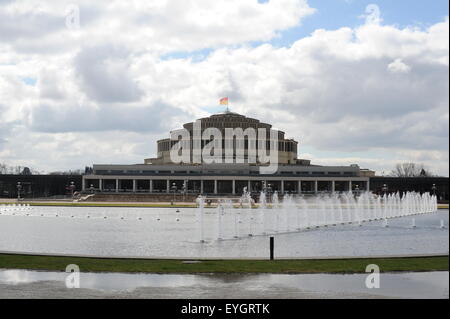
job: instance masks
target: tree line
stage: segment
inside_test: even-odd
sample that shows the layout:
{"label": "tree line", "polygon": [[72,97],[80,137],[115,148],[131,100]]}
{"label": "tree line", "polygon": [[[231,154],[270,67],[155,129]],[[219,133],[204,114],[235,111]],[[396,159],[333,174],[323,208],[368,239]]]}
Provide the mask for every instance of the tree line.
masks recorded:
{"label": "tree line", "polygon": [[398,163],[388,176],[399,177],[429,177],[436,176],[422,164],[412,163]]}
{"label": "tree line", "polygon": [[[16,165],[9,165],[5,163],[0,163],[0,175],[12,174],[13,175],[34,175],[45,174],[45,173],[32,168],[26,166]],[[53,171],[48,173],[48,175],[81,175],[84,173],[92,173],[92,167],[85,167],[85,169],[66,170],[60,171]]]}

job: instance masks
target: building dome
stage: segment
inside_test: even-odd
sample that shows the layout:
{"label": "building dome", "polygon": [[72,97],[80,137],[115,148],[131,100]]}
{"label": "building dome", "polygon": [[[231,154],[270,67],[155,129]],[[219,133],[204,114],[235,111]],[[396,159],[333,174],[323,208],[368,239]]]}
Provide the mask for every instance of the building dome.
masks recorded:
{"label": "building dome", "polygon": [[[271,130],[276,132],[278,139],[278,159],[280,164],[295,164],[297,161],[297,146],[298,142],[292,139],[285,139],[285,132],[272,129],[272,124],[264,123],[257,119],[248,117],[234,112],[226,111],[220,113],[214,114],[208,117],[198,119],[195,123],[200,123],[202,133],[209,128],[216,128],[221,132],[223,140],[222,143],[222,148],[224,151],[225,143],[225,138],[226,134],[225,129],[241,129],[245,132],[246,129],[251,128],[257,131],[260,129],[265,129],[267,133],[267,139]],[[146,159],[145,164],[171,164],[170,153],[171,148],[177,141],[168,138],[157,141],[157,158]],[[245,136],[241,142],[236,139],[233,142],[234,154],[237,153],[236,148],[243,144],[244,152],[244,162],[248,160],[248,148],[249,150],[248,136]],[[190,146],[192,151],[192,138],[194,135],[194,122],[190,122],[183,125],[183,129],[187,130],[190,134],[191,139]],[[202,149],[207,143],[202,140],[201,145]],[[222,154],[226,154],[223,150]],[[177,130],[171,131],[176,132]]]}

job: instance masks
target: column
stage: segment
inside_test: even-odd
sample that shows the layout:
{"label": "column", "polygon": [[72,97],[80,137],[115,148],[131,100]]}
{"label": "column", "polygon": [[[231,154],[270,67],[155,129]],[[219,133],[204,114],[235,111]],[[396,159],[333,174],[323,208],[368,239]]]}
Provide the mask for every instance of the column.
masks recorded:
{"label": "column", "polygon": [[314,182],[314,193],[316,193],[317,195],[318,191],[318,182],[316,179]]}
{"label": "column", "polygon": [[166,181],[166,193],[170,193],[170,182],[168,178]]}
{"label": "column", "polygon": [[82,191],[85,191],[85,178],[86,177],[82,176]]}
{"label": "column", "polygon": [[281,180],[281,194],[284,194],[284,180]]}
{"label": "column", "polygon": [[232,194],[235,195],[235,180],[232,180]]}
{"label": "column", "polygon": [[149,180],[149,192],[152,193],[153,191],[153,180]]}
{"label": "column", "polygon": [[352,182],[350,179],[349,184],[349,191],[352,191]]}
{"label": "column", "polygon": [[217,180],[214,180],[214,194],[217,194]]}
{"label": "column", "polygon": [[248,192],[251,192],[251,182],[252,181],[248,180],[248,184],[247,189]]}
{"label": "column", "polygon": [[301,186],[301,180],[299,180],[298,183],[298,194],[301,194],[302,193]]}
{"label": "column", "polygon": [[331,192],[334,193],[335,193],[335,181],[333,181],[335,180],[331,181]]}
{"label": "column", "polygon": [[366,190],[369,191],[370,191],[370,180],[369,178],[366,182]]}
{"label": "column", "polygon": [[136,183],[137,184],[135,179],[133,179],[133,193],[136,193],[137,188],[136,185],[137,187]]}
{"label": "column", "polygon": [[99,191],[102,191],[102,179],[99,179]]}
{"label": "column", "polygon": [[200,182],[200,193],[203,194],[204,192],[204,183],[202,179]]}
{"label": "column", "polygon": [[116,186],[115,192],[118,193],[119,191],[119,179],[116,179],[115,183],[116,183],[115,187]]}

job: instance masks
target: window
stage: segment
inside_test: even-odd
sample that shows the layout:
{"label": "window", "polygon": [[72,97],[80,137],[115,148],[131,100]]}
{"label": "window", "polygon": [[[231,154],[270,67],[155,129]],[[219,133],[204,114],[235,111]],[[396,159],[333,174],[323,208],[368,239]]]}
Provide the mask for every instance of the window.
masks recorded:
{"label": "window", "polygon": [[157,173],[162,174],[170,174],[171,172],[172,171],[167,171],[164,170],[160,171]]}
{"label": "window", "polygon": [[328,172],[328,175],[341,175],[341,172]]}
{"label": "window", "polygon": [[354,175],[354,172],[344,172],[344,175]]}

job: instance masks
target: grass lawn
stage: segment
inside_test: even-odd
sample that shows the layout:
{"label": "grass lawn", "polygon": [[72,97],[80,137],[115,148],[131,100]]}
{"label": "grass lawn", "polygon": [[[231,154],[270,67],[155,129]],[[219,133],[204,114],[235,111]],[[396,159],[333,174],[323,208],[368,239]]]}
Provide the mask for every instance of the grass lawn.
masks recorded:
{"label": "grass lawn", "polygon": [[119,272],[176,273],[279,273],[283,274],[306,273],[364,273],[367,264],[377,264],[382,272],[407,271],[449,271],[449,256],[429,257],[372,258],[362,259],[325,259],[303,260],[277,260],[273,261],[265,260],[201,260],[195,263],[185,263],[181,260],[124,259],[105,259],[101,258],[42,256],[6,254],[0,254],[0,268],[9,269],[22,269],[64,271],[68,264],[77,264],[82,272]]}

